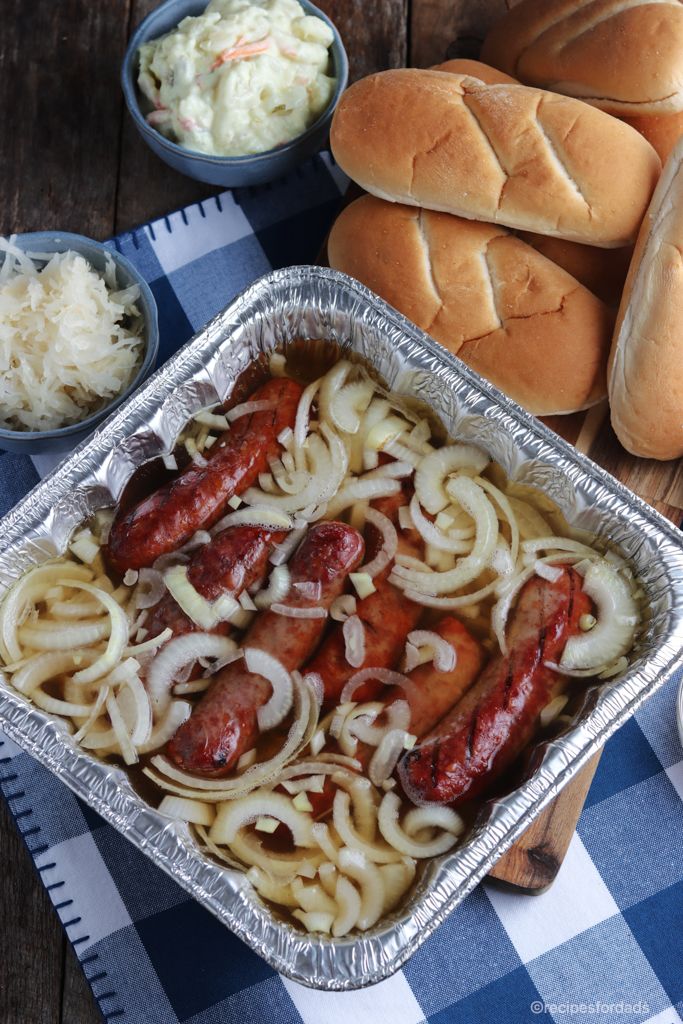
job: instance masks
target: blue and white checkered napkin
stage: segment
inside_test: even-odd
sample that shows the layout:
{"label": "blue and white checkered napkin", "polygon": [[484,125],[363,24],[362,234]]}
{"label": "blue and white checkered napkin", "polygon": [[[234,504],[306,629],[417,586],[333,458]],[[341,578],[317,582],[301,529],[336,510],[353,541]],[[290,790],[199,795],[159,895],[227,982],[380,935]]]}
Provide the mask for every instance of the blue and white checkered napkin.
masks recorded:
{"label": "blue and white checkered napkin", "polygon": [[[0,747],[0,785],[106,1018],[134,1024],[295,1024],[432,1024],[582,1020],[681,1024],[683,1012],[683,754],[675,731],[675,681],[653,699],[608,743],[566,860],[552,889],[538,897],[515,895],[487,885],[479,887],[397,975],[370,989],[348,994],[318,993],[283,979],[42,767],[7,739]],[[262,189],[233,191],[116,238],[113,243],[141,269],[155,293],[161,316],[161,359],[165,359],[247,284],[273,267],[313,261],[338,206],[345,180],[325,157],[315,159],[284,182]],[[50,466],[48,458],[36,460],[0,453],[0,513],[10,509]]]}

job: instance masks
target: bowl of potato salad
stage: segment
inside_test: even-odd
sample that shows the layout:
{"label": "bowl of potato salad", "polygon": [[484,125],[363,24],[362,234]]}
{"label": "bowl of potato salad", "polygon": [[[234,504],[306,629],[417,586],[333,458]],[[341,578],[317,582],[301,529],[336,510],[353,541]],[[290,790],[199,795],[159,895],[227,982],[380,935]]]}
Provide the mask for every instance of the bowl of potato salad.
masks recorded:
{"label": "bowl of potato salad", "polygon": [[200,181],[230,187],[268,182],[290,170],[324,144],[334,109],[347,81],[348,63],[340,35],[328,17],[306,0],[209,0],[166,0],[144,20],[132,38],[122,67],[122,84],[127,106],[143,139],[158,156],[175,169]]}

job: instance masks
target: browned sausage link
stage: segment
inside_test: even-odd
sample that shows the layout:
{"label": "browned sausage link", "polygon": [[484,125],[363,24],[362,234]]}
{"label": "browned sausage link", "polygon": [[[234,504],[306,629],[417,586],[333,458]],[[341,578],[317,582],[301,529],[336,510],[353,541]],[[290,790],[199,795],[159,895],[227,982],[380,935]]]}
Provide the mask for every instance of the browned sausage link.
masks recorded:
{"label": "browned sausage link", "polygon": [[[269,700],[272,686],[265,678],[247,671],[243,663],[234,663],[220,672],[209,690],[174,736],[168,747],[169,756],[185,770],[207,775],[223,775],[228,773],[242,754],[252,748],[258,737],[257,710]],[[321,607],[327,610],[332,602],[342,591],[347,575],[358,566],[363,556],[363,539],[355,529],[340,522],[325,522],[313,526],[290,562],[292,588],[284,603],[294,608]],[[267,611],[258,615],[243,641],[244,648],[256,648],[268,652],[291,671],[303,665],[318,643],[326,622],[325,618],[293,618]],[[303,595],[293,585],[301,582],[321,583],[321,593],[318,599]]]}
{"label": "browned sausage link", "polygon": [[119,572],[150,566],[160,555],[177,550],[198,530],[211,528],[223,514],[231,497],[240,493],[255,482],[259,474],[268,469],[268,458],[276,456],[279,450],[278,434],[286,427],[293,426],[302,389],[295,381],[283,378],[270,380],[251,396],[250,401],[266,401],[274,403],[272,408],[240,417],[210,450],[206,466],[191,463],[174,479],[128,511],[116,516],[109,536],[107,558],[111,566]]}
{"label": "browned sausage link", "polygon": [[[373,580],[377,591],[357,603],[356,613],[363,624],[365,641],[365,657],[361,668],[351,667],[346,658],[346,647],[342,625],[335,625],[308,667],[310,671],[317,672],[323,680],[325,706],[332,706],[337,703],[344,686],[355,673],[363,668],[393,668],[402,655],[407,634],[415,627],[422,613],[421,606],[410,601],[401,591],[388,581],[391,566]],[[374,501],[372,506],[396,523],[399,508],[407,502],[405,493]],[[399,532],[399,551],[414,556],[418,554],[419,539],[414,531]],[[371,680],[358,688],[353,697],[354,701],[360,702],[371,699],[383,688],[381,683]],[[369,525],[367,530],[368,558],[372,559],[379,547],[380,540],[374,527]]]}
{"label": "browned sausage link", "polygon": [[[434,627],[434,631],[454,647],[456,655],[456,662],[453,669],[447,672],[440,671],[431,663],[419,666],[410,675],[411,686],[405,690],[397,685],[380,695],[388,707],[397,700],[407,700],[411,714],[409,730],[419,738],[435,726],[463,696],[479,676],[485,659],[485,653],[481,645],[458,620],[451,616],[446,616]],[[316,819],[324,818],[331,809],[336,788],[328,776],[321,794],[309,792],[308,797],[313,806]],[[375,751],[374,747],[359,743],[355,756],[365,769],[368,765]]]}
{"label": "browned sausage link", "polygon": [[[213,601],[226,592],[238,598],[241,593],[262,580],[266,571],[268,559],[273,547],[286,535],[281,532],[273,532],[256,526],[237,526],[221,531],[207,544],[198,549],[192,556],[188,565],[188,578],[193,587],[207,600]],[[144,624],[150,637],[156,636],[169,626],[175,637],[199,629],[194,622],[180,607],[168,592],[150,611]],[[232,628],[230,622],[221,622],[213,632],[226,633]]]}
{"label": "browned sausage link", "polygon": [[399,775],[407,795],[419,803],[434,802],[458,804],[482,793],[520,753],[533,734],[540,712],[563,682],[558,674],[545,666],[546,661],[556,662],[561,656],[568,638],[578,633],[580,616],[590,610],[590,601],[581,589],[581,577],[573,570],[563,570],[560,578],[553,582],[534,577],[523,588],[509,628],[509,655],[495,657],[476,684],[418,748],[406,755],[399,766]]}

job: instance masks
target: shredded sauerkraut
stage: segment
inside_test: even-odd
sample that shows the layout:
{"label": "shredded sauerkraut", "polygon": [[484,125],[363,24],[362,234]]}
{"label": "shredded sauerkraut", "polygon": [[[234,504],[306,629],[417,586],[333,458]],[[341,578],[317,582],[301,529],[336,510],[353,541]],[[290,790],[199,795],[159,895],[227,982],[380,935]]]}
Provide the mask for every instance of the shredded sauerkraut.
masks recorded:
{"label": "shredded sauerkraut", "polygon": [[135,303],[139,296],[138,285],[117,292],[114,262],[110,257],[104,277],[95,271],[83,256],[72,251],[56,254],[26,254],[11,239],[0,238],[0,253],[5,253],[0,272],[0,427],[23,431],[47,431],[81,421],[121,393],[129,384],[141,361],[143,341],[141,337],[142,319]]}

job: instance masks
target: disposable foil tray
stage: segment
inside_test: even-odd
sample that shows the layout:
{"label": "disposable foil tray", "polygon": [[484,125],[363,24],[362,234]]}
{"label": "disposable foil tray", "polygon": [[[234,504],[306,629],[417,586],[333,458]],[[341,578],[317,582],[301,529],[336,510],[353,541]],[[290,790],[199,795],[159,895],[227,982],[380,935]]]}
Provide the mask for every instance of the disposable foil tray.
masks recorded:
{"label": "disposable foil tray", "polygon": [[167,820],[143,801],[123,770],[101,762],[76,747],[64,723],[32,706],[0,676],[0,726],[282,974],[319,989],[348,990],[378,982],[397,970],[483,877],[495,861],[604,742],[681,665],[683,641],[683,537],[669,523],[592,462],[575,451],[361,285],[342,274],[316,267],[298,267],[272,273],[249,288],[145,384],[128,402],[5,517],[0,527],[0,595],[29,567],[64,552],[72,530],[97,509],[115,503],[134,470],[149,459],[172,450],[178,432],[193,412],[229,395],[237,378],[254,359],[299,339],[322,340],[365,358],[393,391],[418,398],[432,408],[451,436],[485,447],[513,480],[540,488],[555,501],[572,525],[595,535],[598,542],[620,550],[633,564],[646,596],[647,621],[629,670],[621,677],[589,690],[573,726],[542,748],[534,774],[509,796],[484,805],[468,838],[451,853],[427,864],[408,902],[365,934],[335,940],[304,934],[263,902],[240,873],[221,867],[198,851],[185,825]]}

